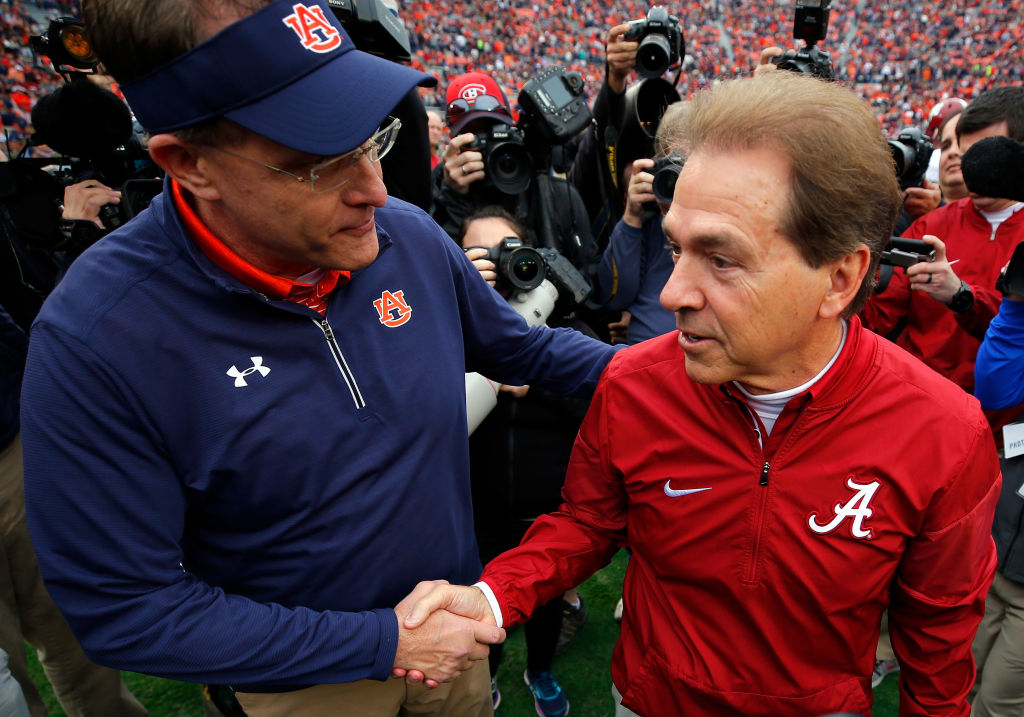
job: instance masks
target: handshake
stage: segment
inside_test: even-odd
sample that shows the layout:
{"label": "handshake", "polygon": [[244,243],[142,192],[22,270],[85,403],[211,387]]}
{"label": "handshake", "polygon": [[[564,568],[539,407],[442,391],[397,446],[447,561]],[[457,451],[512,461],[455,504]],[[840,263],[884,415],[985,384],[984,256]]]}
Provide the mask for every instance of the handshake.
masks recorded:
{"label": "handshake", "polygon": [[474,661],[486,659],[489,652],[489,645],[501,643],[506,638],[505,630],[496,626],[495,619],[486,597],[479,588],[453,585],[444,580],[420,582],[412,592],[395,607],[399,632],[393,674],[412,684],[424,683],[428,688],[453,680],[471,667]]}

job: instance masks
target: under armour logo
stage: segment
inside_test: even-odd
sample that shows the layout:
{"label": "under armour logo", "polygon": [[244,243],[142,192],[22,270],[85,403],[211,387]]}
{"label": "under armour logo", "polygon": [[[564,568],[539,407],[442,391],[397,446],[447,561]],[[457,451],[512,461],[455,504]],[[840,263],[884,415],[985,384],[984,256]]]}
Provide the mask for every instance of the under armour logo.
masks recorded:
{"label": "under armour logo", "polygon": [[259,356],[249,357],[253,365],[241,372],[234,364],[225,374],[235,378],[234,387],[246,387],[248,384],[244,378],[255,372],[259,372],[261,376],[265,377],[271,370],[270,368],[262,365],[263,358]]}
{"label": "under armour logo", "polygon": [[384,325],[391,328],[403,325],[411,318],[412,309],[404,299],[404,292],[400,290],[395,292],[384,290],[380,299],[374,300],[373,304],[378,314],[380,322]]}
{"label": "under armour logo", "polygon": [[834,517],[829,523],[822,525],[817,522],[817,513],[813,513],[809,516],[808,525],[811,530],[819,534],[826,534],[838,528],[846,518],[851,519],[851,533],[854,538],[871,540],[873,531],[869,528],[864,529],[863,524],[864,520],[872,517],[873,512],[869,504],[880,484],[877,480],[868,484],[860,484],[855,482],[853,476],[849,476],[846,481],[847,487],[855,491],[855,495],[844,504],[838,503],[833,507]]}
{"label": "under armour logo", "polygon": [[477,83],[469,83],[463,87],[458,96],[468,101],[474,101],[478,96],[487,94],[487,89],[483,84]]}
{"label": "under armour logo", "polygon": [[282,21],[297,34],[303,47],[317,53],[327,53],[340,46],[343,38],[338,30],[328,22],[321,7],[317,5],[309,6],[297,2],[293,7],[293,13],[285,17]]}

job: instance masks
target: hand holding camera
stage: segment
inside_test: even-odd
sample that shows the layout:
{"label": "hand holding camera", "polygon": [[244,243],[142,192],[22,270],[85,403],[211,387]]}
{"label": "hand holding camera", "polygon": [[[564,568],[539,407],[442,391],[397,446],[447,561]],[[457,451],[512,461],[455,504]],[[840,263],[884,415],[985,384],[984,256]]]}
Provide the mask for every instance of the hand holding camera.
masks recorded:
{"label": "hand holding camera", "polygon": [[945,245],[938,237],[931,235],[925,235],[922,241],[934,248],[934,259],[930,261],[924,261],[916,263],[906,268],[906,273],[909,280],[911,289],[922,291],[941,303],[948,304],[961,289],[962,283],[960,279],[954,272],[951,265],[946,256]]}
{"label": "hand holding camera", "polygon": [[64,192],[62,218],[66,220],[80,220],[91,221],[101,229],[105,228],[100,218],[100,213],[104,206],[119,204],[121,197],[121,192],[114,190],[97,180],[89,179],[66,186]]}
{"label": "hand holding camera", "polygon": [[446,148],[442,157],[444,181],[456,192],[462,195],[467,194],[472,183],[485,177],[483,156],[480,152],[467,148],[477,140],[473,133],[464,133],[454,137]]}
{"label": "hand holding camera", "polygon": [[608,34],[606,45],[607,83],[616,94],[625,93],[628,76],[635,66],[639,41],[623,39],[631,27],[630,23],[624,23],[612,27]]}
{"label": "hand holding camera", "polygon": [[656,198],[653,189],[654,175],[651,171],[655,164],[654,160],[645,158],[633,161],[633,169],[627,189],[627,198],[623,221],[630,226],[637,228],[642,228],[643,217],[647,209],[646,205],[655,202]]}

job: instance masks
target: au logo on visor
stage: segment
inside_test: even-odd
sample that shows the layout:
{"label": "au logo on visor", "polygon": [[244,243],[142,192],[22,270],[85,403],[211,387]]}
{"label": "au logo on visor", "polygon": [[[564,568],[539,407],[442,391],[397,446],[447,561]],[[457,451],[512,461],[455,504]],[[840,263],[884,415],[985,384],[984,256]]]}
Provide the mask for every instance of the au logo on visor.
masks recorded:
{"label": "au logo on visor", "polygon": [[311,6],[295,3],[292,14],[283,18],[283,22],[296,33],[303,47],[317,53],[327,53],[339,47],[342,42],[341,33],[326,19],[322,7],[315,5]]}

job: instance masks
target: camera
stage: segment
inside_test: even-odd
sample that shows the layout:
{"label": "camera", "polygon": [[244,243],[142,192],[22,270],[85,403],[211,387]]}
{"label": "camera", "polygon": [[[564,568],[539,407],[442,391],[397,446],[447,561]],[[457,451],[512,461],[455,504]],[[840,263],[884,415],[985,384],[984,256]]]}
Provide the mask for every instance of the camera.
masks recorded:
{"label": "camera", "polygon": [[380,0],[327,0],[328,5],[350,36],[358,49],[397,62],[411,62],[411,48],[408,32],[402,21]]}
{"label": "camera", "polygon": [[519,92],[518,101],[522,111],[519,124],[532,144],[560,145],[567,142],[589,126],[593,117],[583,95],[584,81],[579,72],[567,72],[562,66],[553,66],[542,71],[528,81]]}
{"label": "camera", "polygon": [[669,155],[655,159],[653,168],[649,171],[653,174],[652,191],[659,202],[671,203],[674,193],[675,185],[684,163],[684,158],[678,150],[674,150]]}
{"label": "camera", "polygon": [[679,62],[685,53],[683,36],[677,16],[671,16],[663,6],[655,6],[650,9],[646,18],[630,21],[629,28],[623,37],[624,40],[639,40],[639,44],[635,66],[639,74],[646,78],[659,77],[671,66]]}
{"label": "camera", "polygon": [[834,74],[831,56],[814,46],[826,36],[832,0],[797,0],[795,11],[793,33],[794,38],[805,42],[806,46],[798,51],[789,51],[778,57],[772,58],[771,62],[781,69],[807,74],[829,81],[834,80]]}
{"label": "camera", "polygon": [[505,237],[500,244],[490,248],[484,257],[495,264],[497,277],[495,288],[501,290],[529,291],[539,286],[546,278],[557,290],[559,296],[568,297],[575,304],[582,304],[592,294],[592,287],[579,270],[557,250],[552,248],[536,248],[525,245],[521,239],[514,237]]}
{"label": "camera", "polygon": [[491,185],[503,193],[515,195],[524,191],[529,187],[534,171],[532,159],[526,148],[523,132],[516,127],[500,123],[491,126],[487,131],[478,133],[474,143],[469,147],[481,153],[485,167],[485,177],[482,181],[484,186]]}
{"label": "camera", "polygon": [[921,186],[934,148],[930,140],[917,128],[908,128],[901,131],[896,138],[887,140],[894,161],[896,174],[901,191],[910,187]]}
{"label": "camera", "polygon": [[539,286],[545,277],[544,261],[537,249],[525,245],[518,237],[505,237],[500,244],[490,248],[484,258],[495,263],[497,278],[495,288],[499,290],[509,290],[528,291]]}
{"label": "camera", "polygon": [[907,268],[917,263],[934,261],[935,255],[934,247],[922,240],[898,237],[892,237],[881,254],[880,263],[884,265],[897,266]]}
{"label": "camera", "polygon": [[1024,296],[1024,244],[1018,244],[1013,253],[1010,260],[1001,272],[996,282],[996,287],[1003,296]]}
{"label": "camera", "polygon": [[486,174],[481,186],[492,186],[503,194],[516,195],[528,190],[535,174],[545,171],[552,166],[552,148],[567,143],[591,123],[592,115],[583,96],[584,83],[581,74],[567,71],[562,66],[554,66],[544,70],[527,82],[519,93],[518,99],[521,109],[519,120],[515,126],[499,122],[485,130],[477,131],[475,142],[467,147],[481,152]]}

